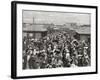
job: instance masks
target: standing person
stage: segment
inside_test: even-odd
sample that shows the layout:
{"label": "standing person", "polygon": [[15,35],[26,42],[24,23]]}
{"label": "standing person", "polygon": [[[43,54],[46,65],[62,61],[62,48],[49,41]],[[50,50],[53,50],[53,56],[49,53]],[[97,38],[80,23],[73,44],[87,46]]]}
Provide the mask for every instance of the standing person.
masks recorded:
{"label": "standing person", "polygon": [[72,53],[71,57],[73,61],[73,64],[77,66],[78,66],[78,52],[76,48],[74,48],[76,47],[72,48]]}
{"label": "standing person", "polygon": [[53,48],[52,44],[49,44],[47,50],[47,60],[48,64],[51,64],[52,59],[53,55]]}
{"label": "standing person", "polygon": [[29,64],[29,69],[34,69],[34,64],[35,60],[33,55],[32,53],[28,62]]}
{"label": "standing person", "polygon": [[63,59],[62,57],[63,62],[63,66],[66,67],[70,67],[70,63],[71,59],[70,56],[70,52],[67,45],[65,45],[65,48],[63,52]]}
{"label": "standing person", "polygon": [[27,54],[25,53],[25,49],[23,52],[23,69],[26,69],[27,67]]}
{"label": "standing person", "polygon": [[83,51],[82,47],[79,47],[78,52],[78,66],[83,66]]}
{"label": "standing person", "polygon": [[30,66],[30,59],[32,58],[33,52],[33,51],[29,49],[27,53],[27,61],[28,65],[27,63],[27,68],[31,69]]}
{"label": "standing person", "polygon": [[89,66],[90,65],[90,61],[89,57],[87,53],[87,47],[84,47],[83,56],[83,66]]}

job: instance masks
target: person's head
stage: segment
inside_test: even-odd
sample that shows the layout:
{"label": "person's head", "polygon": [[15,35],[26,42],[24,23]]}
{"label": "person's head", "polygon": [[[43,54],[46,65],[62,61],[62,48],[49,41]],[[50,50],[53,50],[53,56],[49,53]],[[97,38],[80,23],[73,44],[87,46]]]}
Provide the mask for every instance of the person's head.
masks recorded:
{"label": "person's head", "polygon": [[50,40],[49,36],[48,38],[47,36],[47,40]]}
{"label": "person's head", "polygon": [[40,48],[36,47],[36,51],[39,51],[39,49]]}
{"label": "person's head", "polygon": [[84,54],[87,54],[87,47],[85,48],[84,46]]}
{"label": "person's head", "polygon": [[79,47],[78,52],[81,53],[82,53],[82,49],[83,48]]}
{"label": "person's head", "polygon": [[51,47],[52,45],[53,44],[48,44],[48,47]]}
{"label": "person's head", "polygon": [[70,57],[70,53],[67,53],[66,55],[66,59],[69,59]]}

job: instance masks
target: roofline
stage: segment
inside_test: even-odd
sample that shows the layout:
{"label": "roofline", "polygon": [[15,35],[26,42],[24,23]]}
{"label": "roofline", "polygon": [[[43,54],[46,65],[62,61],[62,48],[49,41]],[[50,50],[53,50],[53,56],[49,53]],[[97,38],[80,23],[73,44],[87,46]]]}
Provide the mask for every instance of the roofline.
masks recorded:
{"label": "roofline", "polygon": [[25,30],[22,32],[30,32],[28,33],[37,32],[48,32],[46,31],[29,31],[31,30],[27,31]]}

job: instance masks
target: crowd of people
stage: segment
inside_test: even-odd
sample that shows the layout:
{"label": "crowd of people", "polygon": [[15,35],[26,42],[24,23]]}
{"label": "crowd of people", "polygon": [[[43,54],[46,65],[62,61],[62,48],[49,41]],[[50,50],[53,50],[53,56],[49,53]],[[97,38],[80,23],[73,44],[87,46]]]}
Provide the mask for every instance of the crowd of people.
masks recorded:
{"label": "crowd of people", "polygon": [[49,68],[66,67],[75,67],[90,66],[91,61],[90,50],[90,42],[89,40],[85,41],[87,40],[80,40],[74,37],[76,36],[72,35],[74,36],[70,36],[67,32],[60,31],[62,32],[55,32],[47,34],[48,35],[39,39],[37,39],[32,37],[26,36],[23,38],[23,69],[38,69]]}

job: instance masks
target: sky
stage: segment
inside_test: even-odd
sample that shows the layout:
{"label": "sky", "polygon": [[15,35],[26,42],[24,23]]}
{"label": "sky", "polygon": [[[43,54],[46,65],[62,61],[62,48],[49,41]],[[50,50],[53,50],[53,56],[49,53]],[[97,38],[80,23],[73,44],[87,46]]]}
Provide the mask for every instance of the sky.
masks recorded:
{"label": "sky", "polygon": [[43,24],[41,23],[50,24],[52,23],[58,25],[62,25],[68,23],[75,23],[83,25],[82,24],[84,25],[85,24],[89,25],[90,23],[90,19],[91,15],[87,13],[88,14],[84,13],[76,13],[62,12],[55,12],[41,11],[30,11],[24,10],[23,13],[23,23],[34,23],[32,22],[36,23],[40,23]]}

